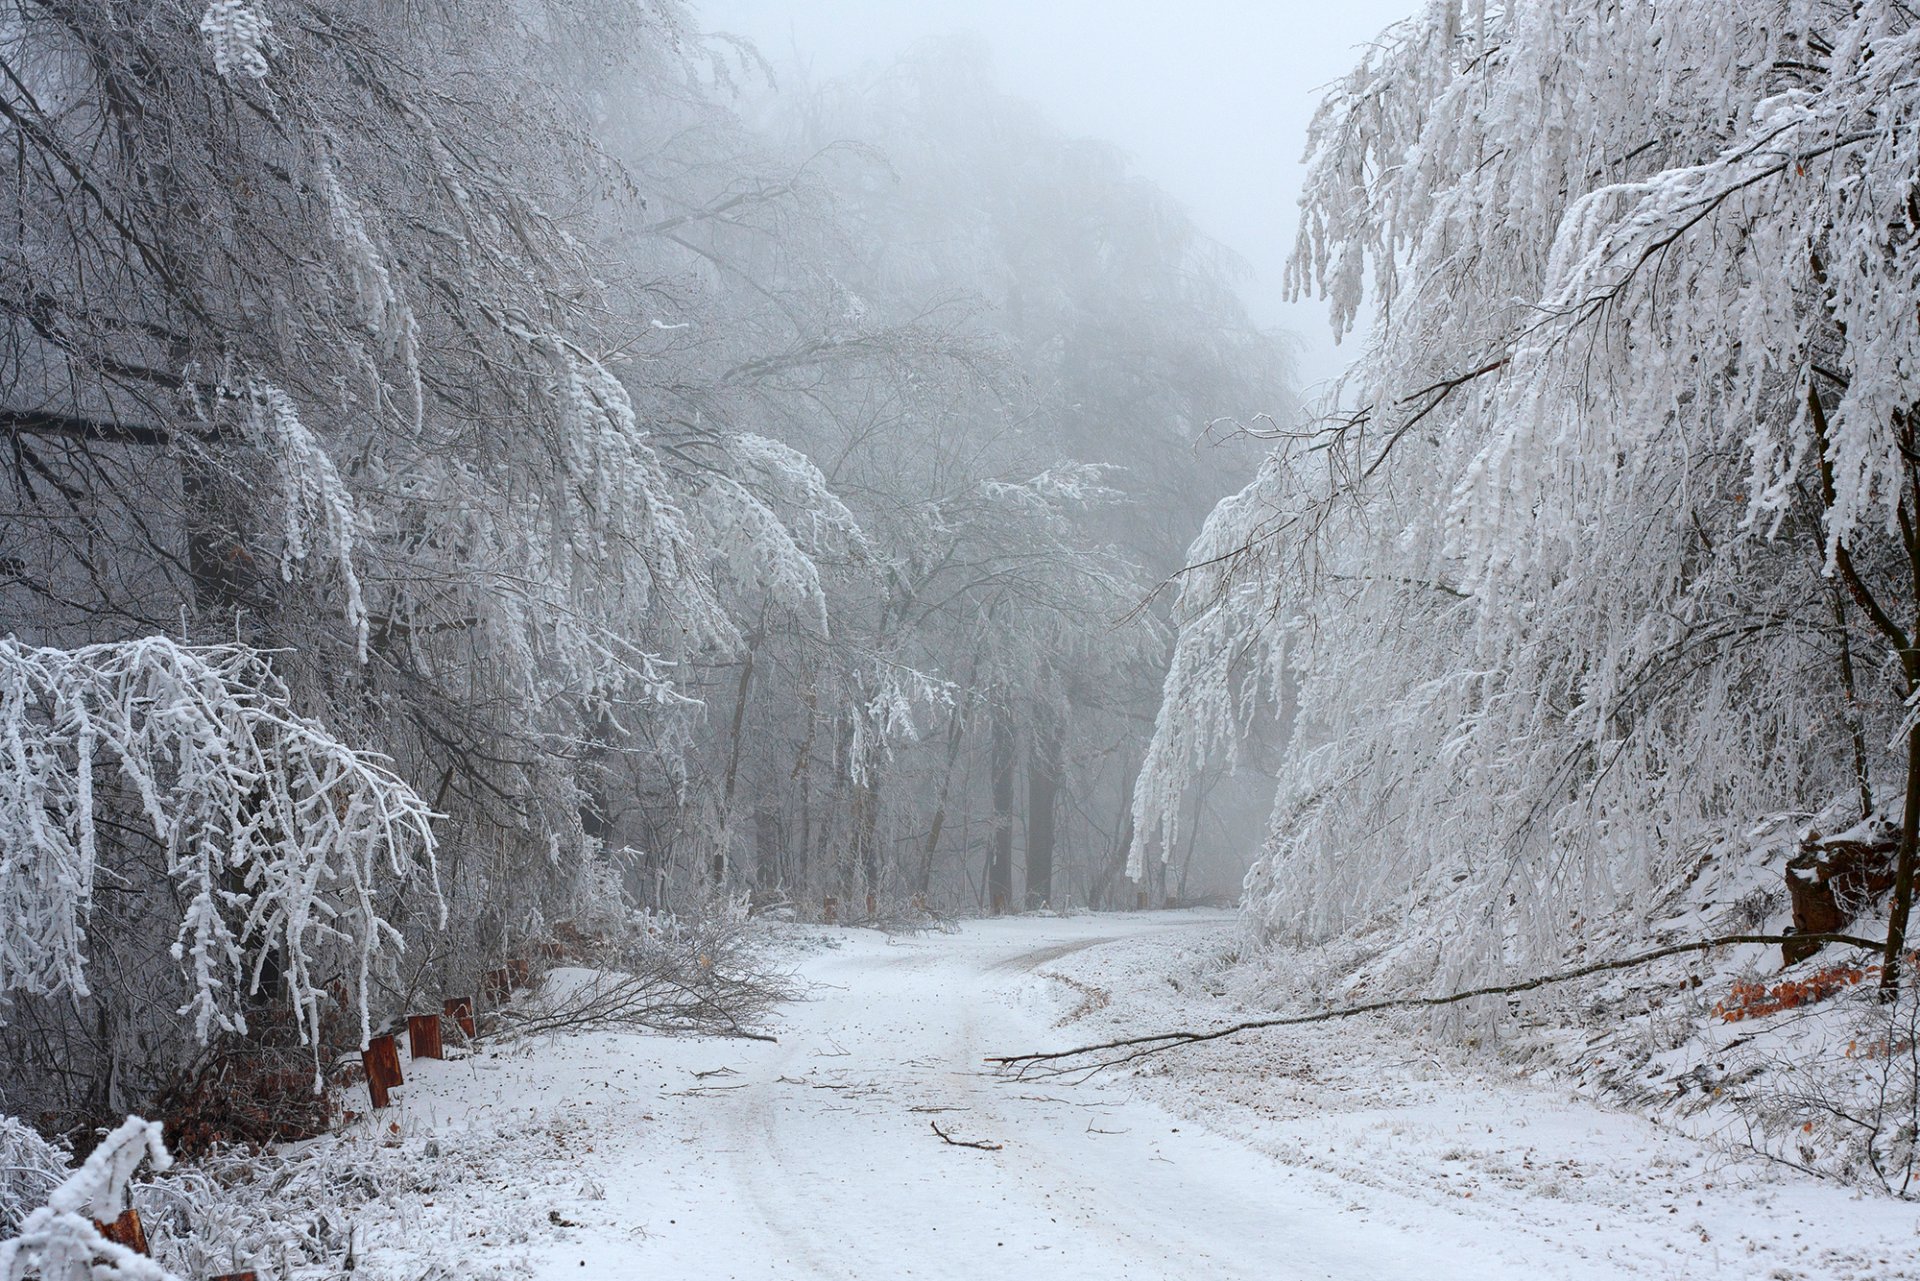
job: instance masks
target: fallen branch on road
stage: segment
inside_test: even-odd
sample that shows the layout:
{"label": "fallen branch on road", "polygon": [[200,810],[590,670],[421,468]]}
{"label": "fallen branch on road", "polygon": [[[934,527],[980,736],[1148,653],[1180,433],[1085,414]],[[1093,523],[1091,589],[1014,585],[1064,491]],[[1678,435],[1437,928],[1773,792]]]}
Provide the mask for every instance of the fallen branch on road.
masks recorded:
{"label": "fallen branch on road", "polygon": [[1885,947],[1881,942],[1838,933],[1785,935],[1740,934],[1671,945],[1631,956],[1598,962],[1509,984],[1486,986],[1439,996],[1394,998],[1306,1014],[1278,1016],[1247,1021],[1205,1031],[1182,1030],[1100,1042],[1061,1050],[988,1057],[987,1062],[1021,1077],[1032,1074],[1055,1076],[1115,1067],[1170,1050],[1227,1038],[1249,1031],[1330,1021],[1393,1010],[1441,1007],[1485,996],[1513,995],[1605,972],[1633,968],[1672,956],[1707,951],[1724,946],[1752,943],[1778,945],[1788,942],[1849,945],[1875,951]]}
{"label": "fallen branch on road", "polygon": [[941,1129],[937,1122],[929,1122],[933,1132],[937,1135],[948,1145],[988,1151],[997,1151],[1003,1148],[1002,1144],[985,1141],[973,1141],[953,1138],[947,1131]]}

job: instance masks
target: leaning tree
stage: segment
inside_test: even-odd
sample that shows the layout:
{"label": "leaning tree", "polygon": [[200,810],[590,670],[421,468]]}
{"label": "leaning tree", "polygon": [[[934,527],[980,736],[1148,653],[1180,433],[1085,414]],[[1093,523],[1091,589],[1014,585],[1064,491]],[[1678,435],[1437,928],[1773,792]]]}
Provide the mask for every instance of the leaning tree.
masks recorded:
{"label": "leaning tree", "polygon": [[1247,707],[1299,683],[1298,719],[1266,851],[1248,881],[1254,915],[1268,934],[1321,940],[1390,913],[1402,941],[1452,934],[1450,946],[1400,948],[1403,969],[1460,978],[1558,958],[1588,923],[1643,903],[1705,845],[1780,811],[1819,812],[1839,827],[1879,815],[1900,833],[1884,975],[1895,983],[1912,894],[1920,796],[1920,531],[1920,367],[1919,24],[1902,4],[1780,0],[1744,5],[1537,0],[1495,5],[1444,1],[1388,31],[1326,99],[1315,122],[1292,287],[1326,295],[1343,332],[1369,307],[1375,320],[1363,354],[1319,419],[1283,436],[1252,485],[1217,509],[1192,553],[1181,599],[1181,637],[1137,807],[1141,859],[1169,839],[1180,781],[1219,742],[1231,743]]}

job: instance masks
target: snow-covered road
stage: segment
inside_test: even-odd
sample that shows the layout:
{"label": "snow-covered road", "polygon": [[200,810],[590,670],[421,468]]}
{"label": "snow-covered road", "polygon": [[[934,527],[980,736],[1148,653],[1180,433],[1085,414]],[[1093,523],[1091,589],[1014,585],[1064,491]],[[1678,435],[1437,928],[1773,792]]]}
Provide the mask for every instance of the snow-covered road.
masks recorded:
{"label": "snow-covered road", "polygon": [[797,964],[811,995],[782,1011],[776,1043],[600,1033],[524,1040],[445,1064],[417,1064],[395,1125],[382,1113],[373,1140],[410,1147],[433,1136],[442,1152],[486,1154],[475,1174],[402,1213],[465,1256],[533,1277],[891,1281],[895,1278],[1263,1278],[1365,1278],[1906,1277],[1920,1223],[1911,1207],[1764,1170],[1748,1178],[1694,1140],[1567,1096],[1564,1088],[1448,1064],[1376,1027],[1186,1059],[1164,1078],[1010,1081],[984,1066],[986,1055],[1100,1039],[1146,1018],[1219,1019],[1178,961],[1231,945],[1226,914],[1170,913],[969,922],[958,934],[893,938],[861,930],[818,931]]}
{"label": "snow-covered road", "polygon": [[[1051,1278],[1483,1277],[1472,1252],[1400,1233],[1361,1238],[1341,1222],[1338,1206],[1290,1188],[1269,1159],[1108,1088],[1008,1081],[983,1072],[985,1054],[1058,1041],[1049,993],[1032,978],[1037,965],[1114,937],[1113,919],[1080,918],[1066,921],[1025,920],[969,926],[962,934],[887,941],[858,937],[806,967],[817,998],[792,1008],[779,1046],[710,1048],[714,1061],[738,1073],[686,1111],[700,1137],[673,1150],[698,1162],[680,1177],[703,1192],[683,1201],[657,1187],[608,1192],[649,1202],[653,1240],[600,1255],[599,1267],[643,1266],[643,1275],[745,1278],[1040,1277]],[[1120,931],[1194,928],[1204,917],[1119,922]],[[547,1276],[578,1275],[582,1255],[556,1257]],[[937,1124],[956,1140],[1000,1144],[996,1151],[948,1145],[932,1128]]]}

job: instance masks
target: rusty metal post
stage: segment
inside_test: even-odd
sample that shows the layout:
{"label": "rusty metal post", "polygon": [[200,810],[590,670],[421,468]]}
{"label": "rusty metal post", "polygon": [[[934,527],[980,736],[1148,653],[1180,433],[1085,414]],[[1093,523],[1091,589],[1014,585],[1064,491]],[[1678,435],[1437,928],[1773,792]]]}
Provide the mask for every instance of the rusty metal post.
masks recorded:
{"label": "rusty metal post", "polygon": [[111,1222],[95,1221],[95,1227],[107,1240],[143,1255],[149,1255],[150,1251],[140,1214],[137,1210],[129,1207]]}
{"label": "rusty metal post", "polygon": [[373,1038],[362,1052],[362,1059],[372,1104],[375,1109],[385,1108],[389,1103],[389,1091],[404,1084],[395,1039],[390,1033]]}
{"label": "rusty metal post", "polygon": [[477,1037],[477,1027],[474,1011],[474,999],[470,996],[446,999],[443,1004],[443,1012],[445,1017],[454,1022],[469,1039]]}
{"label": "rusty metal post", "polygon": [[440,1015],[431,1013],[408,1016],[408,1031],[410,1054],[413,1059],[443,1059]]}
{"label": "rusty metal post", "polygon": [[837,919],[838,899],[833,896],[828,896],[824,899],[823,914],[824,923],[834,924]]}
{"label": "rusty metal post", "polygon": [[866,896],[866,911],[867,917],[871,919],[877,916],[877,898],[876,894],[869,892]]}

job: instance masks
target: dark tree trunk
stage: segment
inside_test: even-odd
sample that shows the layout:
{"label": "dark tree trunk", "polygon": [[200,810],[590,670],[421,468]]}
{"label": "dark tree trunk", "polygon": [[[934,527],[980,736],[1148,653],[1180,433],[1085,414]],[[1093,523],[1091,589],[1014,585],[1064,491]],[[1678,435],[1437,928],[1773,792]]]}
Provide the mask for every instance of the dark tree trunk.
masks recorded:
{"label": "dark tree trunk", "polygon": [[722,832],[729,834],[714,848],[709,877],[715,885],[725,884],[727,877],[728,840],[733,829],[734,800],[742,749],[744,728],[754,672],[754,638],[749,638],[747,651],[743,660],[737,683],[735,705],[731,721],[729,755],[722,792]]}
{"label": "dark tree trunk", "polygon": [[991,785],[993,804],[993,823],[987,882],[989,908],[996,915],[1006,911],[1012,901],[1012,839],[1015,759],[1014,731],[1009,713],[1003,705],[996,705],[992,713],[990,751]]}
{"label": "dark tree trunk", "polygon": [[881,880],[881,866],[879,834],[880,788],[877,778],[870,777],[868,782],[854,782],[851,806],[851,816],[854,862],[864,890],[869,895],[878,893]]}
{"label": "dark tree trunk", "polygon": [[770,804],[756,804],[753,811],[756,886],[763,892],[772,891],[782,880],[780,864],[779,815]]}
{"label": "dark tree trunk", "polygon": [[1027,838],[1025,856],[1025,908],[1034,910],[1049,904],[1053,894],[1053,877],[1056,840],[1056,818],[1060,779],[1061,732],[1057,719],[1050,712],[1041,714],[1040,725],[1027,771],[1028,793]]}

